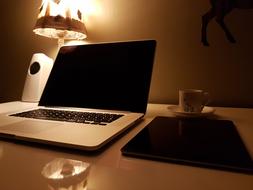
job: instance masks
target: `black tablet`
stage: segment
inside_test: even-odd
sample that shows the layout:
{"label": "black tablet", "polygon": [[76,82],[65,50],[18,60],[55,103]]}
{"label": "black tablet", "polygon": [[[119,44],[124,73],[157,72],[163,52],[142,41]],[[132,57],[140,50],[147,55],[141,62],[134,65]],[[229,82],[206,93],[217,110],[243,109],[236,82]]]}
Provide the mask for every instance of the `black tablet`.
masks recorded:
{"label": "black tablet", "polygon": [[123,155],[147,159],[197,166],[201,166],[211,168],[242,172],[253,174],[253,162],[232,121],[226,120],[218,120],[202,118],[203,119],[183,119],[168,117],[156,117],[141,131],[121,149]]}

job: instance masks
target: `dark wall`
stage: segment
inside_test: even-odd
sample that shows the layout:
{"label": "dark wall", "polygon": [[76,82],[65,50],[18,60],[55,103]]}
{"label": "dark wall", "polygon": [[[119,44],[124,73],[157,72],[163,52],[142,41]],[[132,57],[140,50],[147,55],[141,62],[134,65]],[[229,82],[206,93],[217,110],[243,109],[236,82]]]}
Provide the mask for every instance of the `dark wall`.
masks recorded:
{"label": "dark wall", "polygon": [[[230,43],[227,39],[221,27],[213,20],[209,23],[208,30],[209,47],[204,46],[201,42],[201,17],[209,10],[210,5],[208,0],[179,0],[175,1],[169,0],[137,0],[133,1],[125,0],[112,0],[108,1],[100,0],[95,0],[90,6],[90,11],[86,15],[86,24],[88,32],[88,37],[87,41],[94,42],[137,39],[144,38],[152,38],[158,41],[156,61],[154,68],[150,94],[150,102],[161,103],[177,103],[178,94],[178,90],[182,88],[199,88],[210,92],[212,99],[212,105],[229,106],[236,106],[253,107],[253,101],[252,77],[253,65],[252,45],[253,41],[253,9],[235,9],[225,17],[225,22],[236,39],[237,43]],[[31,0],[24,1],[18,0],[0,1],[1,17],[0,16],[1,29],[0,31],[2,44],[1,52],[0,73],[0,102],[20,99],[28,65],[33,53],[42,52],[54,58],[57,51],[57,41],[34,35],[32,29],[36,19],[40,2]]]}

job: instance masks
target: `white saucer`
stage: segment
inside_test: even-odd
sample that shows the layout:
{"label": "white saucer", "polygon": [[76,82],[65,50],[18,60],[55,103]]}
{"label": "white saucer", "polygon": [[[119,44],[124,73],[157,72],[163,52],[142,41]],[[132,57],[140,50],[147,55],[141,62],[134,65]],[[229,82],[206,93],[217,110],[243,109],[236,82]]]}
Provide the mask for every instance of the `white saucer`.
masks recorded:
{"label": "white saucer", "polygon": [[175,116],[180,117],[188,117],[186,118],[193,117],[205,117],[210,115],[214,113],[215,109],[211,107],[205,106],[202,111],[201,113],[191,112],[185,112],[180,110],[179,107],[180,106],[169,106],[168,108]]}

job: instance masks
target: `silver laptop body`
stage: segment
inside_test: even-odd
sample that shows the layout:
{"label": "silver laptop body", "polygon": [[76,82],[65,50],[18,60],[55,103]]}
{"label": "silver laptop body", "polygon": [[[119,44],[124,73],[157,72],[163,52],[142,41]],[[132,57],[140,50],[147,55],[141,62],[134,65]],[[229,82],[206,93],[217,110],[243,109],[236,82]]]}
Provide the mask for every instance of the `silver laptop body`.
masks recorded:
{"label": "silver laptop body", "polygon": [[[69,46],[62,46],[59,51],[38,106],[31,108],[28,103],[23,103],[22,110],[6,113],[0,115],[0,137],[29,141],[85,150],[97,150],[119,134],[140,120],[145,115],[147,104],[155,52],[156,40],[140,40],[136,41],[115,42]],[[82,117],[87,113],[97,118],[94,120]],[[109,115],[115,118],[112,120],[103,120]],[[57,116],[56,120],[51,118],[51,115]],[[63,112],[64,118],[58,118]],[[47,115],[42,115],[45,111]]]}

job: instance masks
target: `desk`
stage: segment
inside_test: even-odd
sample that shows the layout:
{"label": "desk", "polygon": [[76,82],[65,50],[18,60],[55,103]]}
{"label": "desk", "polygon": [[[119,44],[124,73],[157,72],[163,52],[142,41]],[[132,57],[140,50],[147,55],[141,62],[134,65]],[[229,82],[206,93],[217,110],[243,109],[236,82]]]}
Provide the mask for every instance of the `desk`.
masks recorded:
{"label": "desk", "polygon": [[[0,141],[0,190],[47,190],[48,187],[41,174],[42,168],[49,162],[56,158],[64,158],[84,161],[91,163],[91,168],[88,183],[88,190],[167,190],[171,189],[176,190],[188,189],[197,190],[253,190],[253,175],[243,174],[211,169],[173,164],[132,158],[126,157],[121,155],[120,149],[146,125],[150,122],[153,117],[158,115],[163,116],[172,116],[166,107],[169,105],[153,104],[149,104],[145,118],[139,125],[133,128],[108,146],[101,152],[96,154],[66,149],[17,143],[4,141]],[[253,109],[239,108],[221,108],[217,108],[215,113],[219,118],[232,120],[235,124],[251,156],[253,157]],[[12,102],[8,103],[0,104],[0,112],[7,112],[24,108],[22,102]],[[29,106],[34,106],[34,103]]]}

